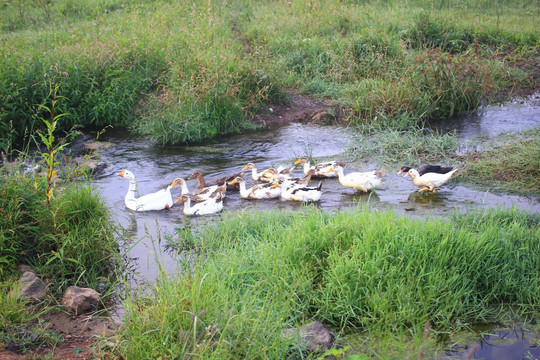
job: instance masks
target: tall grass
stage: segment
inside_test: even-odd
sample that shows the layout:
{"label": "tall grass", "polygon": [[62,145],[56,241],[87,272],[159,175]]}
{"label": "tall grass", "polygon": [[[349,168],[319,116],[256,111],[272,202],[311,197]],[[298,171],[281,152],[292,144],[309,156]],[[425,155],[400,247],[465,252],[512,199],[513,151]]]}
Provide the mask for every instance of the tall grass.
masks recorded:
{"label": "tall grass", "polygon": [[139,134],[149,135],[157,144],[192,142],[252,128],[249,120],[269,103],[282,103],[288,101],[284,88],[297,88],[308,94],[331,97],[348,111],[350,122],[368,122],[408,118],[411,124],[430,118],[443,118],[475,109],[482,100],[500,94],[533,89],[535,66],[529,66],[538,56],[537,4],[533,1],[438,1],[416,0],[404,2],[383,0],[366,2],[332,1],[308,3],[297,0],[284,4],[279,2],[236,0],[224,2],[194,0],[185,2],[83,1],[60,0],[55,2],[35,1],[4,2],[0,31],[0,119],[1,147],[24,143],[32,131],[42,126],[37,120],[43,115],[34,106],[45,102],[47,90],[42,84],[44,75],[59,71],[62,75],[62,94],[68,101],[60,111],[74,115],[59,131],[68,129],[75,124],[100,128],[109,124],[129,127]]}
{"label": "tall grass", "polygon": [[493,320],[506,308],[517,307],[519,313],[538,317],[540,292],[540,240],[539,217],[510,210],[494,210],[484,213],[456,214],[448,219],[414,220],[387,212],[372,212],[365,209],[329,214],[313,209],[293,214],[287,212],[226,214],[223,222],[197,230],[179,230],[178,245],[190,259],[174,279],[165,277],[153,287],[151,296],[128,301],[124,329],[117,340],[121,356],[141,358],[164,356],[188,357],[192,355],[207,359],[317,357],[304,352],[296,339],[287,340],[282,337],[282,330],[316,319],[340,331],[355,329],[402,336],[411,332],[420,336],[425,323],[430,320],[437,331],[459,328],[460,324]]}

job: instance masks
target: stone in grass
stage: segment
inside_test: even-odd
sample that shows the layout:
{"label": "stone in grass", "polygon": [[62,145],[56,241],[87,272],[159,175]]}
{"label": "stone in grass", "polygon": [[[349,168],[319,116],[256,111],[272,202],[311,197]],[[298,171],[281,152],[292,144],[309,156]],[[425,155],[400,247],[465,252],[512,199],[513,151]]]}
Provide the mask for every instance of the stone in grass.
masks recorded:
{"label": "stone in grass", "polygon": [[298,329],[291,328],[284,331],[283,336],[289,339],[294,338],[297,333],[300,340],[300,344],[306,347],[310,351],[319,352],[323,352],[331,348],[333,344],[334,338],[333,334],[326,329],[320,322],[314,321],[302,326]]}
{"label": "stone in grass", "polygon": [[88,288],[82,288],[75,286],[70,286],[65,292],[62,299],[62,304],[67,308],[75,313],[76,315],[88,312],[97,309],[100,301],[100,293],[92,289]]}
{"label": "stone in grass", "polygon": [[18,297],[29,300],[34,301],[42,301],[46,297],[47,293],[47,288],[46,284],[41,281],[33,272],[28,271],[24,272],[19,281],[18,287],[15,291]]}

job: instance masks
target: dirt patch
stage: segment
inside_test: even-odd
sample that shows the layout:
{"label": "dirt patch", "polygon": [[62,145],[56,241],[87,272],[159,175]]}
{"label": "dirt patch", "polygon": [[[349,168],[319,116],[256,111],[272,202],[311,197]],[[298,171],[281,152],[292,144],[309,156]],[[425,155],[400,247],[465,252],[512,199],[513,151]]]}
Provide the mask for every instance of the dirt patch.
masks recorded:
{"label": "dirt patch", "polygon": [[278,104],[268,106],[268,111],[264,114],[259,114],[254,117],[255,122],[268,127],[273,127],[292,122],[312,122],[326,124],[338,122],[341,120],[342,112],[338,106],[323,100],[319,100],[304,96],[295,92],[290,92],[292,99],[291,104]]}
{"label": "dirt patch", "polygon": [[20,352],[16,345],[12,344],[6,349],[0,347],[0,359],[5,360],[16,360],[37,359],[45,357],[52,359],[95,359],[100,357],[94,352],[94,346],[96,343],[96,336],[106,336],[111,333],[115,329],[115,325],[109,318],[84,316],[85,315],[75,316],[59,311],[44,313],[34,325],[48,329],[62,335],[64,340],[55,347],[44,345],[25,353]]}

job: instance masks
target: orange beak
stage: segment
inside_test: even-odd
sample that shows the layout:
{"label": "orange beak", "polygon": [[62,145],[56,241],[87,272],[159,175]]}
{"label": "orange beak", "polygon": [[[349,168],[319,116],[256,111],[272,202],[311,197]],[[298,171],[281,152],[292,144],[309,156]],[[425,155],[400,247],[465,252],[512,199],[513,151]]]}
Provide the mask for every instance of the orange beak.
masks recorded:
{"label": "orange beak", "polygon": [[233,180],[229,182],[228,181],[228,185],[233,185],[237,183],[236,179]]}
{"label": "orange beak", "polygon": [[249,168],[247,164],[246,166],[243,167],[242,171],[244,171],[248,169]]}
{"label": "orange beak", "polygon": [[299,159],[293,164],[296,165],[302,162],[302,159]]}
{"label": "orange beak", "polygon": [[122,172],[118,173],[117,176],[119,176],[124,177],[125,173],[126,170],[124,170],[126,169],[122,170]]}
{"label": "orange beak", "polygon": [[272,185],[271,188],[272,189],[276,188],[280,186],[277,182],[276,184]]}
{"label": "orange beak", "polygon": [[183,197],[180,197],[174,202],[175,204],[183,201]]}
{"label": "orange beak", "polygon": [[330,173],[334,171],[334,168],[332,167],[325,173]]}

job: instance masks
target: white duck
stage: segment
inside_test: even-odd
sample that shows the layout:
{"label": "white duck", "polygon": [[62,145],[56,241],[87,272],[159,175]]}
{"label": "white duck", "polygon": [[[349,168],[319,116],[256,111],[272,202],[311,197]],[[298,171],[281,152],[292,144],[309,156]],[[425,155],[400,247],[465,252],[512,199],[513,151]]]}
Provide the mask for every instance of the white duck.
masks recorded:
{"label": "white duck", "polygon": [[414,184],[420,187],[425,186],[418,191],[421,192],[428,190],[432,192],[432,193],[436,192],[436,189],[446,183],[458,169],[455,169],[444,174],[430,172],[420,176],[420,175],[416,169],[411,169],[405,174],[411,176]]}
{"label": "white duck", "polygon": [[199,215],[205,215],[217,213],[223,210],[223,198],[220,192],[216,192],[215,196],[211,197],[204,201],[193,204],[191,203],[193,196],[188,194],[181,195],[174,203],[184,202],[184,206],[183,213],[188,216]]}
{"label": "white duck", "polygon": [[260,172],[257,172],[257,168],[255,164],[250,162],[243,167],[242,171],[244,171],[248,169],[251,169],[251,173],[252,179],[253,181],[257,181],[270,182],[271,180],[269,176],[265,175],[265,173],[268,169],[265,170]]}
{"label": "white duck", "polygon": [[275,184],[271,187],[281,187],[281,197],[286,200],[290,200],[308,202],[316,202],[320,200],[322,192],[322,182],[319,182],[318,187],[310,187],[301,185],[299,186],[291,186],[290,187],[291,183],[287,181],[283,181]]}
{"label": "white duck", "polygon": [[245,181],[242,177],[237,177],[228,184],[231,185],[238,183],[240,187],[240,194],[241,198],[246,199],[272,199],[279,198],[281,193],[281,189],[272,187],[273,183],[257,184],[247,190],[246,186]]}
{"label": "white duck", "polygon": [[181,185],[181,195],[184,195],[188,194],[193,195],[191,199],[195,202],[200,202],[206,200],[212,196],[217,192],[221,192],[224,198],[226,190],[226,186],[224,183],[220,186],[216,185],[210,186],[190,192],[185,180],[181,178],[174,179],[173,185]]}
{"label": "white duck", "polygon": [[[306,157],[302,157],[295,162],[294,165],[300,164],[304,162],[303,171],[306,176],[311,168],[315,170],[313,177],[317,177],[324,178],[334,177],[338,176],[335,173],[327,171],[338,163],[335,161],[324,163],[317,164],[313,166],[310,165],[310,160]],[[341,165],[344,166],[344,164]]]}
{"label": "white duck", "polygon": [[352,188],[367,193],[368,191],[376,189],[381,184],[383,175],[385,174],[384,168],[378,171],[360,172],[353,172],[346,175],[344,173],[344,168],[339,164],[337,163],[331,167],[327,172],[333,172],[337,174],[339,181],[343,186]]}
{"label": "white duck", "polygon": [[165,189],[163,189],[157,192],[141,196],[137,198],[135,193],[138,193],[137,183],[134,174],[125,169],[116,175],[128,179],[129,183],[128,191],[125,197],[125,204],[128,209],[135,211],[144,211],[168,209],[173,205],[172,195],[170,189],[176,185],[174,182]]}

